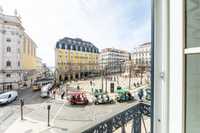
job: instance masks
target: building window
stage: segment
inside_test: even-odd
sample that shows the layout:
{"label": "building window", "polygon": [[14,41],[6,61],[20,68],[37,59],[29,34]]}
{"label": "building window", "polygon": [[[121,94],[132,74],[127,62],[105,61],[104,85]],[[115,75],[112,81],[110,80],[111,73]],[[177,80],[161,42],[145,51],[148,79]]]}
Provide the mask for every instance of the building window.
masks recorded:
{"label": "building window", "polygon": [[[23,52],[26,53],[26,43],[25,42],[23,43]],[[25,40],[24,40],[25,41]]]}
{"label": "building window", "polygon": [[18,66],[20,66],[20,61],[18,61]]}
{"label": "building window", "polygon": [[75,50],[76,50],[76,48],[74,44],[72,49]]}
{"label": "building window", "polygon": [[70,43],[73,41],[70,39],[67,40],[69,44]]}
{"label": "building window", "polygon": [[9,38],[6,39],[7,42],[11,42],[11,39]]}
{"label": "building window", "polygon": [[62,49],[65,49],[65,45],[66,44],[62,43]]}
{"label": "building window", "polygon": [[7,61],[6,64],[7,67],[11,67],[11,62],[9,61]]}
{"label": "building window", "polygon": [[7,47],[7,52],[11,52],[11,47]]}
{"label": "building window", "polygon": [[9,78],[11,77],[11,74],[6,74],[6,77]]}
{"label": "building window", "polygon": [[28,55],[30,54],[30,48],[29,41],[27,45]]}
{"label": "building window", "polygon": [[85,52],[85,47],[82,47],[82,51]]}
{"label": "building window", "polygon": [[56,48],[60,48],[59,45],[58,41],[56,44]]}
{"label": "building window", "polygon": [[71,49],[71,45],[67,45],[67,49],[70,50]]}

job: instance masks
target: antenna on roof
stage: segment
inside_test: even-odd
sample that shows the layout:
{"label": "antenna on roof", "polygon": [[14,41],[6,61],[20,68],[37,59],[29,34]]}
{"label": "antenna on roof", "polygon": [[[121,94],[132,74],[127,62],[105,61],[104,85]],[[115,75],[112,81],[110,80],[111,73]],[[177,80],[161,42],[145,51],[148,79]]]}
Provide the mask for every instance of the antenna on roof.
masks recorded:
{"label": "antenna on roof", "polygon": [[0,12],[2,15],[3,11],[3,8],[0,4]]}

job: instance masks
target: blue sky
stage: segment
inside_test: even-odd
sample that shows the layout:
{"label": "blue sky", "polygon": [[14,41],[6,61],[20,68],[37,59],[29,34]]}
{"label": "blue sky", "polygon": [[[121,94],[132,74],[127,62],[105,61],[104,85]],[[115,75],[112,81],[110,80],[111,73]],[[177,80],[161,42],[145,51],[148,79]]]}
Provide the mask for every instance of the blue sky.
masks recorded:
{"label": "blue sky", "polygon": [[17,1],[9,0],[1,0],[0,3],[4,10],[4,13],[13,15],[14,9],[17,9],[19,13],[22,18],[23,24],[25,28],[27,33],[31,36],[38,46],[38,51],[37,49],[38,56],[42,58],[44,62],[50,66],[54,66],[54,48],[57,41],[65,36],[82,38],[83,40],[90,41],[100,49],[110,47],[118,48],[130,51],[139,44],[149,41],[151,37],[150,33],[151,29],[151,0],[15,0]]}

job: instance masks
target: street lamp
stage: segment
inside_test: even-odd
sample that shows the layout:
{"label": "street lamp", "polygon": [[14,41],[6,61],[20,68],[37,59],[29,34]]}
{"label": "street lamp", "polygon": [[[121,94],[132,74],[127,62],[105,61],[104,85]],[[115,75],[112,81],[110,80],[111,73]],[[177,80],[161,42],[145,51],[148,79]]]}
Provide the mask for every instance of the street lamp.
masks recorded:
{"label": "street lamp", "polygon": [[106,71],[105,72],[106,84],[105,89],[105,93],[107,93],[107,66],[109,65],[106,65],[105,69]]}
{"label": "street lamp", "polygon": [[129,70],[129,91],[131,88],[131,83],[132,71],[132,61],[130,59]]}

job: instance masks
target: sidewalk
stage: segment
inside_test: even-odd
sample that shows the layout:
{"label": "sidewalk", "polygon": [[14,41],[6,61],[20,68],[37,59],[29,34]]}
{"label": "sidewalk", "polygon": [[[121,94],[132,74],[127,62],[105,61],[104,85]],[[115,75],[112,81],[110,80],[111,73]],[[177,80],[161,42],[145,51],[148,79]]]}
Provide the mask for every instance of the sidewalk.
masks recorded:
{"label": "sidewalk", "polygon": [[15,121],[6,131],[5,133],[13,133],[17,132],[22,133],[38,133],[48,128],[47,125],[48,124],[40,121],[35,120],[25,117],[24,120],[21,120],[20,118]]}

